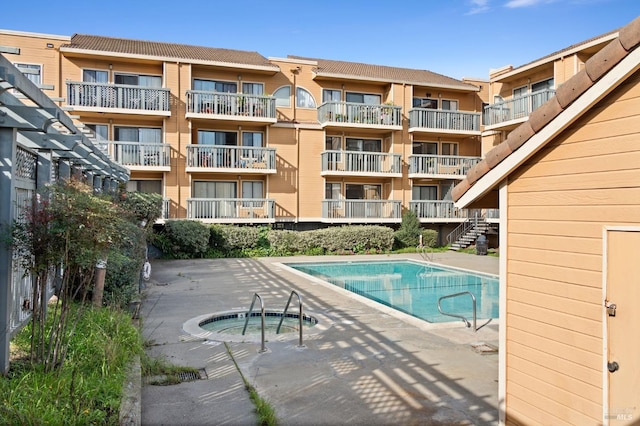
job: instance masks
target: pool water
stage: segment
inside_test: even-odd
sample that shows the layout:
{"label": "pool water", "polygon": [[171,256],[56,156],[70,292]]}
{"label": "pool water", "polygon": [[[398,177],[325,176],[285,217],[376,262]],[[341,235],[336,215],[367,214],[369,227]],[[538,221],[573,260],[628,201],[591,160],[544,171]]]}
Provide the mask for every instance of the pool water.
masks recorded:
{"label": "pool water", "polygon": [[[437,304],[440,297],[468,290],[476,297],[477,319],[497,318],[499,310],[498,305],[498,293],[499,285],[498,278],[494,276],[479,274],[412,261],[386,261],[384,262],[335,262],[313,263],[287,263],[289,267],[324,280],[345,289],[429,322],[443,322],[460,321],[452,317],[443,315],[438,311]],[[465,316],[471,322],[473,309],[471,297],[464,295],[442,300],[441,305],[443,311]]]}

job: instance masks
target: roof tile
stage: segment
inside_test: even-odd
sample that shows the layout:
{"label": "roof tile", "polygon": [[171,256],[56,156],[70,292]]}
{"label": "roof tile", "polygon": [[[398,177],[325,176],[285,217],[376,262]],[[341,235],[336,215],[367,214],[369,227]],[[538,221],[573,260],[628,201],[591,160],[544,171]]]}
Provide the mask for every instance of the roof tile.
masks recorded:
{"label": "roof tile", "polygon": [[629,51],[636,47],[640,42],[640,17],[637,18],[620,30],[619,37],[620,42],[625,49]]}
{"label": "roof tile", "polygon": [[534,132],[536,133],[544,127],[559,114],[561,113],[563,109],[560,105],[556,97],[555,96],[532,112],[529,116],[529,121]]}
{"label": "roof tile", "polygon": [[510,147],[512,151],[515,151],[535,134],[528,120],[520,125],[509,134],[507,138],[503,143],[507,143]]}
{"label": "roof tile", "polygon": [[567,107],[594,84],[588,75],[585,69],[583,69],[572,78],[562,85],[556,90],[556,96],[560,105],[563,109]]}
{"label": "roof tile", "polygon": [[272,68],[277,71],[278,67],[270,63],[268,59],[256,52],[188,45],[171,43],[138,40],[79,34],[75,34],[71,39],[70,43],[60,46],[69,49],[79,49],[133,55],[172,58],[178,58],[188,60],[208,61],[235,64],[258,66]]}
{"label": "roof tile", "polygon": [[598,80],[626,56],[628,52],[622,45],[618,39],[615,39],[588,60],[585,65],[586,71],[593,82]]}
{"label": "roof tile", "polygon": [[501,143],[492,149],[488,152],[485,158],[489,169],[492,169],[512,153],[512,149],[508,143]]}

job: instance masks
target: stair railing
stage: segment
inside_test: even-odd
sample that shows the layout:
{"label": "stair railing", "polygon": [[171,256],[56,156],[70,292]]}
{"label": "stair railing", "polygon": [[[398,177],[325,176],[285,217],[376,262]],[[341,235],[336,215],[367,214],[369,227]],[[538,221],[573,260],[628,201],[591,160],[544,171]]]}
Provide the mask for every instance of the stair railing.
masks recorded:
{"label": "stair railing", "polygon": [[473,217],[468,219],[455,228],[452,232],[447,235],[446,239],[449,245],[451,244],[459,239],[463,235],[464,235],[468,232],[473,229],[477,229],[478,222],[479,216],[477,211],[475,211]]}

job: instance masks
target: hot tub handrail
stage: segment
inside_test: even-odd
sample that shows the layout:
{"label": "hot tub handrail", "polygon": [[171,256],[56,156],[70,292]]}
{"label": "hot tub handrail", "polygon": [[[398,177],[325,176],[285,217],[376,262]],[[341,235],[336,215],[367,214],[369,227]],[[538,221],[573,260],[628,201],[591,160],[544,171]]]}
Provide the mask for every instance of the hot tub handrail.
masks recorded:
{"label": "hot tub handrail", "polygon": [[278,326],[276,330],[276,334],[279,334],[281,326],[285,317],[294,294],[297,296],[299,304],[299,347],[303,347],[303,306],[301,296],[294,290],[292,290],[279,322]]}
{"label": "hot tub handrail", "polygon": [[246,315],[246,318],[242,333],[243,336],[246,331],[249,319],[250,319],[251,315],[256,299],[260,299],[261,311],[261,347],[260,352],[266,352],[265,341],[265,309],[262,297],[258,293],[254,293],[253,299],[249,309]]}

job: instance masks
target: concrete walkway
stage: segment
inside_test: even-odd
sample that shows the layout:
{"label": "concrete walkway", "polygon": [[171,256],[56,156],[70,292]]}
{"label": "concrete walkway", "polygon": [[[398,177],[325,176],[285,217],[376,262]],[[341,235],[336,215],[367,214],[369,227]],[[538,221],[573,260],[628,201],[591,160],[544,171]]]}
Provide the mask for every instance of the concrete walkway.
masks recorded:
{"label": "concrete walkway", "polygon": [[[494,322],[474,333],[460,322],[445,324],[429,324],[317,280],[309,280],[281,265],[286,262],[420,258],[410,255],[331,257],[154,261],[152,278],[146,290],[141,310],[144,337],[151,355],[164,357],[173,363],[198,368],[205,379],[168,386],[142,385],[142,423],[149,425],[254,425],[257,421],[254,408],[229,352],[233,355],[244,376],[275,409],[281,425],[404,424],[437,425],[491,425],[497,423],[497,396],[498,358],[495,352],[480,353],[478,348],[498,347],[498,325]],[[259,353],[260,343],[253,341],[225,343],[206,339],[206,334],[195,335],[184,332],[185,322],[197,316],[223,311],[248,309],[255,291],[261,294],[268,309],[283,309],[292,289],[302,294],[306,314],[319,316],[322,322],[304,335],[304,348],[298,348],[297,336],[271,336],[266,344],[267,352]],[[494,274],[498,272],[498,258],[446,252],[434,254],[434,262]]]}

